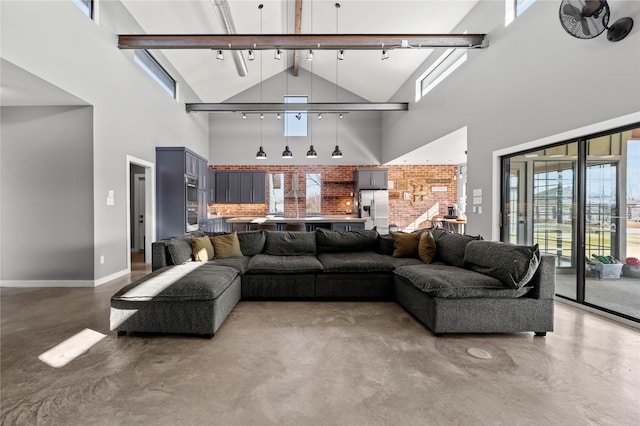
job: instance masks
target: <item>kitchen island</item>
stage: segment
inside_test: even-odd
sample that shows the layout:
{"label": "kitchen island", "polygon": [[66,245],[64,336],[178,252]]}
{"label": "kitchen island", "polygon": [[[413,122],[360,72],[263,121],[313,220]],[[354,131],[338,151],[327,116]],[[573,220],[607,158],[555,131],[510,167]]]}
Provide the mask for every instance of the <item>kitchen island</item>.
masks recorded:
{"label": "kitchen island", "polygon": [[366,219],[353,216],[339,215],[299,217],[300,218],[268,215],[266,216],[254,217],[250,216],[232,217],[226,219],[227,224],[230,224],[233,231],[245,231],[266,228],[270,225],[275,225],[275,230],[286,230],[288,224],[303,224],[306,231],[313,231],[317,228],[322,228],[340,231],[352,231],[364,229]]}

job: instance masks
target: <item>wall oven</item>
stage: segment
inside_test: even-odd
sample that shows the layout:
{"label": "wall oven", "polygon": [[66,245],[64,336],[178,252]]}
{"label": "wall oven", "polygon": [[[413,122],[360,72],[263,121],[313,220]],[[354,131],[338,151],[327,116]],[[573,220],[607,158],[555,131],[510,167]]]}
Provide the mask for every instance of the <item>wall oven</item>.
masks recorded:
{"label": "wall oven", "polygon": [[190,177],[185,177],[185,190],[186,198],[185,202],[186,208],[186,232],[190,232],[199,229],[198,206],[198,179]]}

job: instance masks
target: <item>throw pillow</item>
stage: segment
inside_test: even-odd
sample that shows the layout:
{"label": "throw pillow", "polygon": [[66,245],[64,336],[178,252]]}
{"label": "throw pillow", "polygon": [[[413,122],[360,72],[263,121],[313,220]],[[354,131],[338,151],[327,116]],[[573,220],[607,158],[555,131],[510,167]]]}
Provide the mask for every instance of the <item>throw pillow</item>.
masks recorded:
{"label": "throw pillow", "polygon": [[394,251],[392,256],[401,258],[406,257],[418,257],[418,233],[412,233],[392,232],[391,234],[394,241]]}
{"label": "throw pillow", "polygon": [[435,257],[436,253],[436,242],[434,237],[432,233],[428,231],[424,231],[419,234],[418,253],[420,259],[425,263],[432,263]]}
{"label": "throw pillow", "polygon": [[171,258],[172,264],[179,265],[188,262],[192,260],[193,253],[191,241],[191,237],[178,237],[170,240],[166,243],[167,249]]}
{"label": "throw pillow", "polygon": [[192,239],[192,247],[194,256],[196,261],[203,262],[214,259],[214,250],[213,246],[209,237],[197,237]]}
{"label": "throw pillow", "polygon": [[394,241],[392,235],[388,234],[379,235],[378,246],[378,251],[380,254],[392,256],[394,249]]}
{"label": "throw pillow", "polygon": [[440,260],[449,265],[459,267],[464,267],[465,248],[468,243],[475,240],[482,240],[482,237],[478,236],[471,236],[443,231],[434,233],[434,237],[437,245],[437,252],[436,256],[438,260]]}
{"label": "throw pillow", "polygon": [[466,245],[464,261],[467,268],[498,279],[507,287],[517,289],[522,288],[532,279],[540,263],[540,256],[538,245],[530,246],[520,246],[502,242],[482,241],[471,241]]}
{"label": "throw pillow", "polygon": [[216,260],[217,259],[232,257],[238,257],[243,256],[236,231],[229,234],[211,237],[209,237],[213,246]]}

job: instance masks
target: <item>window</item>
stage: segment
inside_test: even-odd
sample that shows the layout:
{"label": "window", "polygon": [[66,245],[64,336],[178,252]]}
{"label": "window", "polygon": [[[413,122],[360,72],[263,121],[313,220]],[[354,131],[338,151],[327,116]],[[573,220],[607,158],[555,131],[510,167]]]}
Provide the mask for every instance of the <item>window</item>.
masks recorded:
{"label": "window", "polygon": [[[289,111],[285,113],[285,121],[284,136],[307,136],[307,111]],[[307,96],[284,96],[284,103],[307,103]]]}
{"label": "window", "polygon": [[77,5],[89,18],[94,19],[94,4],[93,0],[73,0],[73,3]]}
{"label": "window", "polygon": [[536,1],[534,0],[506,0],[505,21],[505,26],[509,25],[516,17],[520,15],[530,6]]}
{"label": "window", "polygon": [[161,87],[175,99],[176,97],[176,82],[147,50],[135,50],[134,57],[135,62],[143,68]]}
{"label": "window", "polygon": [[463,63],[467,60],[467,53],[466,49],[449,49],[435,61],[417,81],[416,94],[416,102],[442,81]]}
{"label": "window", "polygon": [[306,214],[321,214],[321,173],[306,173]]}
{"label": "window", "polygon": [[284,213],[284,173],[269,173],[269,213],[275,214]]}

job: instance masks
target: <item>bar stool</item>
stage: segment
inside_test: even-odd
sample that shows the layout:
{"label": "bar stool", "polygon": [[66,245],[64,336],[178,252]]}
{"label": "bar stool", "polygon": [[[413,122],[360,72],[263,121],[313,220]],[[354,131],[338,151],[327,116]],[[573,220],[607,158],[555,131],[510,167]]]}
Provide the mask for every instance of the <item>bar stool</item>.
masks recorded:
{"label": "bar stool", "polygon": [[256,226],[258,230],[262,230],[277,231],[277,224],[275,223],[260,223]]}
{"label": "bar stool", "polygon": [[287,231],[293,231],[306,232],[306,227],[304,223],[302,222],[294,222],[292,223],[287,223],[285,227],[286,232]]}

